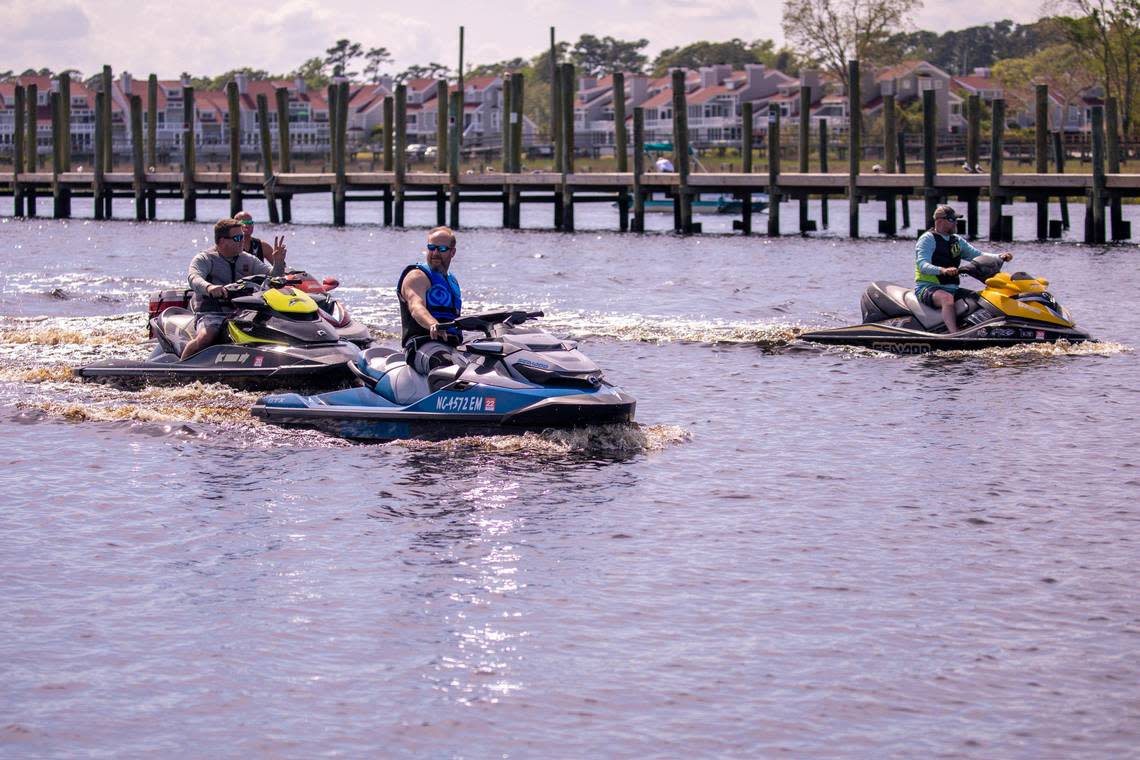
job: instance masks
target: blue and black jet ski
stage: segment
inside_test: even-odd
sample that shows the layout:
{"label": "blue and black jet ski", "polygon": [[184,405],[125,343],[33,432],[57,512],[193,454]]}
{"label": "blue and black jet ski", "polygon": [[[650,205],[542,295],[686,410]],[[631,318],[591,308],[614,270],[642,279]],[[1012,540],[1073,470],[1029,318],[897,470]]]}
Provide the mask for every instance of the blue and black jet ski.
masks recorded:
{"label": "blue and black jet ski", "polygon": [[561,428],[629,422],[634,419],[635,399],[606,381],[600,368],[577,348],[577,344],[525,326],[526,322],[542,316],[542,312],[506,311],[471,315],[440,326],[478,334],[474,339],[465,339],[458,348],[468,363],[435,368],[426,377],[407,364],[403,352],[381,347],[366,349],[349,367],[361,386],[317,395],[279,394],[262,397],[252,408],[251,414],[274,424],[315,428],[351,439],[445,438],[463,435],[520,432],[529,429]]}

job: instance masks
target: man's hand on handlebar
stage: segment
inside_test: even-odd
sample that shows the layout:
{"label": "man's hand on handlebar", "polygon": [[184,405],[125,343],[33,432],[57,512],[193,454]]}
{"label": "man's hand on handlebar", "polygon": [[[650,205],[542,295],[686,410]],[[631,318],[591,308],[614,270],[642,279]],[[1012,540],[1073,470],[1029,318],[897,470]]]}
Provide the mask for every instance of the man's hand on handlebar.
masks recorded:
{"label": "man's hand on handlebar", "polygon": [[1013,256],[1010,252],[1004,252],[998,255],[1003,261],[1008,262],[1012,260]]}
{"label": "man's hand on handlebar", "polygon": [[959,271],[957,267],[943,267],[941,270],[941,274],[945,276],[955,276],[959,274]]}
{"label": "man's hand on handlebar", "polygon": [[229,295],[226,286],[220,285],[209,285],[207,289],[207,294],[214,298],[225,298]]}

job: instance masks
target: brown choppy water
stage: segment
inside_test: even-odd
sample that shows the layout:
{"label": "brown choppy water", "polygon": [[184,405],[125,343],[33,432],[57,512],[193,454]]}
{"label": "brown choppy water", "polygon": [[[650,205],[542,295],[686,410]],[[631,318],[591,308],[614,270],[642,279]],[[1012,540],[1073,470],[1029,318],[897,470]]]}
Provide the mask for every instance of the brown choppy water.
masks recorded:
{"label": "brown choppy water", "polygon": [[[147,291],[175,284],[209,225],[4,221],[0,234],[0,484],[9,500],[0,517],[0,655],[6,685],[0,754],[14,756],[449,756],[1132,757],[1140,740],[1140,597],[1136,590],[1140,483],[1135,309],[1118,308],[1137,292],[1136,248],[1014,244],[1015,263],[1052,280],[1054,293],[1101,342],[907,357],[802,344],[802,330],[853,322],[866,280],[905,279],[912,266],[910,242],[715,238],[466,231],[455,266],[470,308],[544,308],[551,331],[572,337],[638,400],[638,423],[620,428],[366,445],[265,425],[247,416],[258,393],[209,384],[135,389],[74,381],[70,367],[105,357],[147,354],[142,313]],[[423,232],[299,227],[287,230],[295,263],[341,278],[346,303],[379,336],[396,334],[393,280]]]}

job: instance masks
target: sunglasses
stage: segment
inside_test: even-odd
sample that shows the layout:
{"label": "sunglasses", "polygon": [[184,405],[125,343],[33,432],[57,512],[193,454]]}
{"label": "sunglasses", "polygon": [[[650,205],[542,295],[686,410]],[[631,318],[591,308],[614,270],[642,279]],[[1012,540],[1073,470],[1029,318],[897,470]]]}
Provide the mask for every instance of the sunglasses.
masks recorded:
{"label": "sunglasses", "polygon": [[429,243],[426,245],[426,249],[430,252],[438,252],[445,253],[451,250],[453,246],[445,245],[440,245]]}
{"label": "sunglasses", "polygon": [[238,222],[241,226],[252,226],[254,225],[254,221],[252,220],[242,220]]}
{"label": "sunglasses", "polygon": [[232,236],[230,239],[234,241],[239,243],[243,242],[244,238],[244,234],[239,234]]}
{"label": "sunglasses", "polygon": [[955,215],[950,214],[946,214],[941,218],[949,222],[954,223],[957,221],[958,217]]}

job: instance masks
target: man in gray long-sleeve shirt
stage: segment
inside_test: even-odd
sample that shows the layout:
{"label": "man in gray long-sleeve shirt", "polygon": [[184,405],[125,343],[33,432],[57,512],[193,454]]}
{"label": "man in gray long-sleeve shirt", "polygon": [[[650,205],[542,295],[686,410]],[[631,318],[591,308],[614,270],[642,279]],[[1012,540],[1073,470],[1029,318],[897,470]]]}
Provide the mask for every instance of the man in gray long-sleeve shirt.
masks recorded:
{"label": "man in gray long-sleeve shirt", "polygon": [[284,273],[286,253],[283,237],[275,238],[272,250],[268,252],[267,258],[272,265],[242,251],[243,232],[240,223],[227,217],[214,224],[215,246],[196,255],[189,266],[188,281],[193,292],[192,308],[197,314],[197,333],[182,352],[181,359],[186,359],[216,341],[231,310],[225,299],[226,293],[225,286],[247,276],[259,274],[278,276]]}

